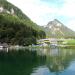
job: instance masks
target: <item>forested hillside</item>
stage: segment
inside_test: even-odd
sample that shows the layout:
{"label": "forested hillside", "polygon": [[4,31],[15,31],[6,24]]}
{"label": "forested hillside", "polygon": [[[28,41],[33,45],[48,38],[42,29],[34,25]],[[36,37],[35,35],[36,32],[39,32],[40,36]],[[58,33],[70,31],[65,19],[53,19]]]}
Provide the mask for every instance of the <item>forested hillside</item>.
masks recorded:
{"label": "forested hillside", "polygon": [[[17,16],[22,19],[27,19],[28,20],[30,19],[26,16],[28,15],[26,15],[18,8],[12,4],[10,3],[6,0],[0,0],[0,7],[3,7],[5,14],[7,12],[8,13],[12,13],[12,10],[15,11],[13,13],[16,17]],[[3,13],[3,12],[2,11],[2,13]]]}
{"label": "forested hillside", "polygon": [[14,45],[20,44],[18,45],[27,45],[36,44],[36,40],[41,38],[45,38],[46,37],[45,33],[42,28],[39,27],[41,26],[39,26],[29,19],[26,15],[22,13],[22,11],[10,3],[5,0],[0,0],[0,42],[2,43],[6,43]]}

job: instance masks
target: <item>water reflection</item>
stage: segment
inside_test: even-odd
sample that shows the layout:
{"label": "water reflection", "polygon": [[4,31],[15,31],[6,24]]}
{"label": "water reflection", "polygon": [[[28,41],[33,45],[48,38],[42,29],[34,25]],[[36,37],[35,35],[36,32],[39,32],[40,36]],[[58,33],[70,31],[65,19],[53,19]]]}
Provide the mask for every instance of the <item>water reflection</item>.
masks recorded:
{"label": "water reflection", "polygon": [[13,51],[8,51],[8,53],[4,51],[1,51],[0,54],[0,75],[30,75],[32,72],[34,67],[38,67],[41,63],[42,66],[44,63],[44,59],[43,61],[44,57],[43,57],[42,61],[40,56],[37,56],[36,51],[22,50],[17,51],[11,50]]}
{"label": "water reflection", "polygon": [[[41,74],[41,75],[68,75],[71,74],[72,75],[72,74],[75,75],[75,72],[74,71],[70,71],[71,68],[74,70],[75,69],[74,66],[71,65],[75,65],[75,62],[72,62],[75,61],[75,50],[74,49],[60,49],[60,48],[53,48],[53,49],[43,49],[38,51],[40,51],[40,54],[37,55],[45,55],[46,56],[46,67],[42,68],[44,72],[43,72],[44,74]],[[36,73],[32,75],[40,75]],[[44,71],[44,69],[47,69]],[[40,69],[38,68],[38,70]],[[67,72],[67,71],[69,71]],[[44,73],[44,72],[46,72]],[[69,72],[69,74],[68,73]],[[38,52],[39,53],[39,52]],[[48,70],[47,70],[48,69]],[[47,71],[46,70],[47,70]],[[39,71],[38,72],[39,72]],[[72,73],[73,72],[73,73]],[[46,74],[45,74],[46,73]]]}
{"label": "water reflection", "polygon": [[26,50],[13,51],[15,50],[9,51],[8,52],[8,53],[4,51],[5,52],[1,51],[0,54],[0,75],[75,75],[75,67],[74,69],[75,63],[75,50],[73,49],[53,48],[52,49],[48,48],[39,48],[41,49],[28,50],[24,49]]}

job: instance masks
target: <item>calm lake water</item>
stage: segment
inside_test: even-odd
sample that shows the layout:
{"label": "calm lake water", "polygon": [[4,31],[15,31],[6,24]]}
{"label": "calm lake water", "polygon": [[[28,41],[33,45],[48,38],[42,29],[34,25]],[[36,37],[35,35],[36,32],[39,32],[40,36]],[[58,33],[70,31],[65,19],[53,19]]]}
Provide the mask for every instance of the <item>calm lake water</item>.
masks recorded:
{"label": "calm lake water", "polygon": [[2,52],[1,50],[0,55],[0,75],[75,75],[75,49],[65,49],[57,48],[49,49],[51,48],[46,49],[42,48],[40,50],[40,48],[38,49],[34,50],[36,49],[29,50],[25,49],[27,50],[12,51],[7,52],[9,53],[5,52]]}

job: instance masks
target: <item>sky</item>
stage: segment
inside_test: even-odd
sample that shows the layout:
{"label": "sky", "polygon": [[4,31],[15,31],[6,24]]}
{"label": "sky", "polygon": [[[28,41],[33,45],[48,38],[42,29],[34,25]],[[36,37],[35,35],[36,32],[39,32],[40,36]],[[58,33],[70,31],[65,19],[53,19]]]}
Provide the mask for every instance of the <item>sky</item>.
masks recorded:
{"label": "sky", "polygon": [[6,0],[10,2],[21,9],[23,12],[24,13],[33,21],[39,25],[44,26],[42,25],[47,25],[48,22],[54,20],[54,19],[58,19],[58,20],[69,28],[75,31],[75,0]]}

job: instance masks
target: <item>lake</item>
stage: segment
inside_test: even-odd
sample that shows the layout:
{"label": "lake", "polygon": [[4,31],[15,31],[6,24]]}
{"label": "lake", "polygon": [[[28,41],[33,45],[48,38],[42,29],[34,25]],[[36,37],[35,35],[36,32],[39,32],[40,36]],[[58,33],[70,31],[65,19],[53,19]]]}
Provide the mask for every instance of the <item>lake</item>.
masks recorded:
{"label": "lake", "polygon": [[17,51],[13,50],[12,51],[8,51],[8,53],[4,51],[0,51],[0,75],[75,75],[75,49],[71,49],[59,48],[50,48],[52,49],[48,48],[39,48],[37,49],[25,49]]}

